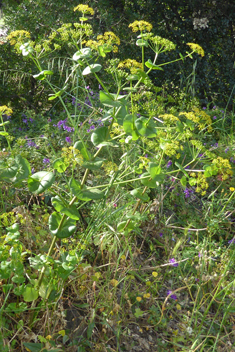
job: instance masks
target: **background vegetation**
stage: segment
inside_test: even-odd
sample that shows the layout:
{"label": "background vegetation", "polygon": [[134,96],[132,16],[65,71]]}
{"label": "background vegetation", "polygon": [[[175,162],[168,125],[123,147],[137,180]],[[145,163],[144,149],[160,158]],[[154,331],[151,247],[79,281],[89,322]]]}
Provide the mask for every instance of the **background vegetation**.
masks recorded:
{"label": "background vegetation", "polygon": [[0,48],[1,96],[0,113],[0,322],[0,351],[66,351],[70,352],[108,351],[188,351],[233,351],[235,347],[234,312],[235,308],[234,277],[235,252],[234,205],[235,188],[234,179],[234,18],[235,6],[232,1],[182,1],[176,6],[174,1],[92,1],[78,5],[75,1],[6,1],[4,5],[4,26],[8,26],[8,36],[3,35]]}

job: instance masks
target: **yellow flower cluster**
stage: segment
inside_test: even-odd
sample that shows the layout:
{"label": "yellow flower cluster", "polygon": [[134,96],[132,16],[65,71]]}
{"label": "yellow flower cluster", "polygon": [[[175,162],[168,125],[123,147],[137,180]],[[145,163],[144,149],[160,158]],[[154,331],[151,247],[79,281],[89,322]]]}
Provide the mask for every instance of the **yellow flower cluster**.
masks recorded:
{"label": "yellow flower cluster", "polygon": [[91,48],[97,50],[99,46],[106,44],[108,45],[112,45],[112,51],[114,52],[118,52],[118,46],[116,45],[120,45],[120,39],[112,32],[106,32],[102,35],[98,35],[97,37],[97,41],[92,40],[88,40],[86,43],[86,46]]}
{"label": "yellow flower cluster", "polygon": [[154,51],[159,52],[163,52],[168,51],[175,50],[176,46],[174,43],[167,39],[163,38],[159,36],[154,36],[156,37],[151,37],[149,38],[153,45],[154,45],[155,49]]}
{"label": "yellow flower cluster", "polygon": [[84,14],[89,14],[94,15],[94,11],[93,8],[92,8],[87,5],[80,4],[78,5],[74,8],[74,11],[79,11],[83,13]]}
{"label": "yellow flower cluster", "polygon": [[117,52],[118,50],[117,44],[118,45],[120,45],[120,41],[119,37],[114,34],[114,33],[110,31],[111,32],[106,32],[102,35],[98,35],[97,38],[99,45],[107,44],[109,45],[113,45],[113,52]]}
{"label": "yellow flower cluster", "polygon": [[122,61],[118,64],[118,68],[126,68],[130,69],[130,70],[133,74],[137,68],[143,69],[142,68],[142,64],[138,62],[135,60],[129,59],[125,59],[127,60]]}
{"label": "yellow flower cluster", "polygon": [[150,32],[151,31],[153,26],[148,22],[141,20],[139,21],[134,21],[133,23],[129,24],[129,28],[133,28],[132,29],[133,32],[141,31],[141,32],[145,30],[146,31]]}
{"label": "yellow flower cluster", "polygon": [[61,157],[62,157],[64,162],[67,166],[67,167],[71,165],[73,167],[74,167],[78,164],[81,165],[83,161],[83,158],[79,150],[75,149],[74,147],[70,146],[71,147],[66,147],[62,148],[62,152]]}
{"label": "yellow flower cluster", "polygon": [[233,175],[233,171],[232,171],[230,163],[228,159],[225,159],[221,157],[217,157],[216,159],[213,159],[212,163],[215,165],[218,170],[218,173],[221,174],[222,174],[222,179],[223,181],[227,179]]}
{"label": "yellow flower cluster", "polygon": [[159,117],[163,119],[166,123],[167,124],[172,125],[170,124],[174,124],[178,121],[179,121],[178,117],[177,117],[172,114],[166,114],[162,115],[159,115]]}
{"label": "yellow flower cluster", "polygon": [[103,162],[103,167],[105,171],[105,172],[108,176],[112,171],[117,171],[118,169],[117,163],[116,165],[114,162],[108,161],[104,163]]}
{"label": "yellow flower cluster", "polygon": [[196,188],[196,192],[202,194],[200,195],[204,195],[206,194],[206,190],[209,186],[209,185],[206,180],[204,173],[200,172],[196,175],[194,172],[190,174],[190,176],[196,179],[196,183],[197,187]]}
{"label": "yellow flower cluster", "polygon": [[147,170],[148,165],[150,160],[148,158],[140,156],[139,159],[139,160],[141,163],[139,165],[139,169],[143,170],[141,169],[145,168]]}
{"label": "yellow flower cluster", "polygon": [[12,114],[13,113],[12,109],[8,107],[5,105],[1,106],[0,107],[0,115],[3,115],[4,114],[8,116]]}
{"label": "yellow flower cluster", "polygon": [[183,146],[180,145],[178,141],[174,140],[171,142],[167,142],[163,144],[160,144],[160,148],[161,146],[167,156],[175,156],[178,160],[180,157],[180,153],[177,151],[182,150],[183,150]]}
{"label": "yellow flower cluster", "polygon": [[199,110],[201,109],[195,107],[194,109],[193,107],[193,112],[182,112],[178,115],[180,116],[182,115],[186,116],[186,118],[192,121],[198,125],[199,130],[203,130],[206,126],[209,133],[210,132],[212,131],[212,127],[211,126],[212,122],[211,117],[202,110]]}
{"label": "yellow flower cluster", "polygon": [[191,49],[192,51],[197,53],[201,56],[203,57],[205,54],[205,53],[202,47],[199,45],[195,43],[187,43],[187,44]]}
{"label": "yellow flower cluster", "polygon": [[15,45],[18,41],[21,45],[22,44],[23,40],[23,39],[28,38],[30,38],[30,33],[28,31],[22,30],[18,30],[11,32],[7,37],[7,41],[8,39],[11,45]]}

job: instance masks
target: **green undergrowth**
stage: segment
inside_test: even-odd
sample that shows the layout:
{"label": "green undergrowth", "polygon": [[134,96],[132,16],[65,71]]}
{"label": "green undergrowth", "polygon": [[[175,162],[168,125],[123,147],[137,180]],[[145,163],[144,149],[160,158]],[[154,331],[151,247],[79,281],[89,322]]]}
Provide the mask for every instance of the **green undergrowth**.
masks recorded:
{"label": "green undergrowth", "polygon": [[[234,193],[234,113],[213,104],[201,107],[197,100],[184,93],[181,97],[165,96],[162,89],[153,85],[149,76],[151,70],[162,70],[165,64],[157,65],[158,54],[175,49],[174,43],[153,34],[151,23],[137,20],[129,26],[134,33],[139,31],[136,44],[141,50],[142,63],[131,59],[122,61],[117,54],[120,39],[110,31],[96,38],[87,20],[93,13],[93,9],[83,4],[74,9],[81,12],[80,23],[66,24],[49,35],[47,40],[31,41],[29,32],[19,31],[9,34],[8,39],[18,52],[35,65],[37,72],[34,76],[40,87],[49,86],[51,92],[40,112],[30,109],[14,114],[10,106],[1,106],[1,147],[0,170],[1,193],[0,202],[0,283],[1,287],[0,330],[0,351],[191,351],[232,351],[235,345],[234,330],[235,297],[234,292]],[[188,60],[194,55],[204,55],[204,51],[198,44],[188,43],[191,51],[179,56],[179,60]],[[153,51],[153,60],[144,58],[146,46]],[[61,65],[61,55],[67,58],[66,64]]]}

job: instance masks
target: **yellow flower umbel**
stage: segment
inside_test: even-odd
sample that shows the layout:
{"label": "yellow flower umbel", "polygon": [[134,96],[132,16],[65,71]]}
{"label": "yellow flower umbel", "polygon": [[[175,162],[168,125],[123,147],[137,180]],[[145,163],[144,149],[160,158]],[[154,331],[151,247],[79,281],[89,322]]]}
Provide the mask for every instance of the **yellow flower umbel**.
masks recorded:
{"label": "yellow flower umbel", "polygon": [[228,159],[225,159],[219,156],[211,162],[214,164],[218,170],[218,172],[221,176],[222,174],[222,179],[223,181],[227,179],[233,175],[233,172],[230,163]]}
{"label": "yellow flower umbel", "polygon": [[106,32],[102,35],[98,35],[97,37],[97,41],[92,40],[88,40],[86,43],[86,46],[96,50],[98,50],[98,47],[104,45],[112,46],[112,51],[114,52],[118,52],[118,45],[120,45],[120,39],[112,32]]}
{"label": "yellow flower umbel", "polygon": [[12,109],[8,107],[5,105],[1,106],[0,107],[0,115],[3,115],[4,114],[8,116],[12,114],[13,113]]}
{"label": "yellow flower umbel", "polygon": [[142,69],[142,64],[138,62],[135,60],[129,59],[125,59],[127,60],[122,61],[118,64],[118,68],[127,68],[129,69],[131,73],[135,73],[136,71],[136,69]]}
{"label": "yellow flower umbel", "polygon": [[180,121],[178,120],[180,119],[172,114],[166,114],[162,115],[159,115],[160,119],[161,117],[167,125],[174,125],[178,122],[176,121]]}
{"label": "yellow flower umbel", "polygon": [[153,26],[148,22],[141,20],[139,21],[134,21],[133,23],[129,24],[129,28],[133,28],[132,29],[133,32],[142,31],[140,32],[145,31],[149,32],[151,31]]}
{"label": "yellow flower umbel", "polygon": [[209,115],[204,112],[204,111],[199,109],[195,107],[194,109],[193,107],[193,112],[183,112],[179,113],[179,117],[180,116],[184,115],[187,119],[192,121],[196,124],[198,125],[199,130],[201,130],[205,128],[207,128],[208,132],[211,132],[212,130],[212,126],[211,128],[212,121]]}
{"label": "yellow flower umbel", "polygon": [[153,51],[159,54],[159,53],[168,51],[175,50],[176,46],[174,43],[167,39],[163,38],[159,36],[151,37],[150,35],[149,40],[149,44]]}
{"label": "yellow flower umbel", "polygon": [[89,14],[94,15],[94,11],[93,8],[92,8],[87,5],[80,4],[74,8],[74,11],[78,11],[82,12],[83,16],[85,14]]}
{"label": "yellow flower umbel", "polygon": [[30,33],[24,30],[18,30],[11,32],[7,37],[7,41],[8,39],[11,45],[15,45],[18,41],[20,45],[23,43],[25,38],[30,38]]}
{"label": "yellow flower umbel", "polygon": [[194,52],[199,53],[197,54],[203,57],[205,54],[204,50],[203,49],[200,45],[193,43],[187,43],[187,44],[191,49]]}

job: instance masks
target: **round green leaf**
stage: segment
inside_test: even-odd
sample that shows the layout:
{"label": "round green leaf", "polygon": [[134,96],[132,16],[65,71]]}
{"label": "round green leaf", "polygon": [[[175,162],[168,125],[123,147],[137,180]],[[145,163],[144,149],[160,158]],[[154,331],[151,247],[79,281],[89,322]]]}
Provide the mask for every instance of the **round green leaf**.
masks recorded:
{"label": "round green leaf", "polygon": [[52,172],[41,171],[34,174],[28,178],[28,186],[30,191],[36,194],[43,193],[46,189],[50,188],[54,181],[55,177],[53,172]]}
{"label": "round green leaf", "polygon": [[38,297],[38,290],[37,290],[31,285],[27,285],[24,290],[23,293],[23,297],[25,302],[31,302],[37,299]]}
{"label": "round green leaf", "polygon": [[58,158],[60,159],[56,159],[53,164],[53,168],[57,170],[60,174],[61,173],[65,172],[68,166],[64,163],[64,159],[62,158]]}
{"label": "round green leaf", "polygon": [[86,58],[91,56],[91,49],[89,48],[84,48],[78,51],[74,54],[72,59],[75,61],[79,60],[80,59]]}
{"label": "round green leaf", "polygon": [[142,47],[143,46],[148,47],[148,42],[146,40],[142,39],[138,39],[136,42],[136,45]]}
{"label": "round green leaf", "polygon": [[49,220],[49,226],[50,232],[58,238],[66,238],[72,235],[76,228],[76,221],[73,220],[69,218],[64,221],[61,228],[59,228],[59,226],[61,222],[62,216],[60,213],[54,212],[50,215]]}
{"label": "round green leaf", "polygon": [[52,75],[53,73],[54,72],[49,70],[46,70],[42,71],[39,73],[35,75],[32,76],[37,80],[43,80],[45,79],[47,75]]}
{"label": "round green leaf", "polygon": [[22,55],[25,56],[26,56],[33,52],[33,49],[30,45],[30,43],[24,43],[26,44],[22,44],[20,47],[21,52],[22,50]]}
{"label": "round green leaf", "polygon": [[87,75],[94,72],[99,72],[101,70],[102,66],[99,64],[90,64],[92,65],[88,66],[83,70],[82,75]]}
{"label": "round green leaf", "polygon": [[91,140],[95,147],[96,146],[102,145],[102,142],[106,141],[108,138],[108,127],[102,126],[94,131],[91,136]]}

